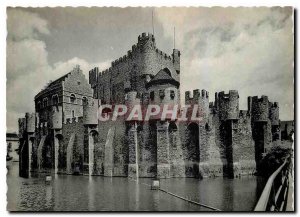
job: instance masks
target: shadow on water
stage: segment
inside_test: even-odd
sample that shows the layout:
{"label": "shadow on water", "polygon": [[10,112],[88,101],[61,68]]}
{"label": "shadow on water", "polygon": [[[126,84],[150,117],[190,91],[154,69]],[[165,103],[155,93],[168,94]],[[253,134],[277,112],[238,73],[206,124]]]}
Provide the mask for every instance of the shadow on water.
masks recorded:
{"label": "shadow on water", "polygon": [[[7,197],[7,210],[12,211],[211,211],[205,208],[185,201],[160,191],[154,191],[142,183],[151,184],[151,179],[142,178],[137,182],[127,178],[116,177],[112,178],[97,176],[73,176],[63,175],[53,176],[53,181],[49,184],[45,184],[45,174],[41,174],[28,179],[18,177],[18,163],[13,163],[8,166],[7,181],[8,186]],[[225,211],[252,211],[257,200],[262,191],[265,181],[258,177],[244,177],[240,179],[233,179],[219,178],[198,180],[193,178],[177,178],[161,180],[161,187],[173,193],[190,199],[194,201],[209,205]]]}

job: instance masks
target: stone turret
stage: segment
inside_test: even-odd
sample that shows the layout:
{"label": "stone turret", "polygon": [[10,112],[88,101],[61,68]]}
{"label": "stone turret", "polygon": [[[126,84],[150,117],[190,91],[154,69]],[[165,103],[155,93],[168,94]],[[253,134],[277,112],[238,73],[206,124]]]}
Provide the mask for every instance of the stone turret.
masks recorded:
{"label": "stone turret", "polygon": [[97,125],[98,123],[98,101],[97,99],[93,99],[93,100],[83,105],[83,121],[84,125]]}
{"label": "stone turret", "polygon": [[267,96],[263,96],[260,98],[259,98],[256,96],[253,97],[249,99],[248,97],[248,104],[251,104],[251,106],[252,120],[255,122],[267,122],[269,117],[269,101]]}
{"label": "stone turret", "polygon": [[145,45],[150,46],[154,47],[152,48],[156,47],[154,35],[150,33],[146,34],[145,32],[143,33],[142,34],[138,36],[138,42],[137,46],[140,47],[144,47]]}
{"label": "stone turret", "polygon": [[[198,115],[206,120],[208,118],[209,114],[209,92],[203,89],[202,89],[200,93],[199,89],[195,89],[194,91],[193,89],[193,98],[190,91],[186,91],[185,94],[185,104],[188,105],[198,105]],[[192,106],[191,109],[193,109]]]}
{"label": "stone turret", "polygon": [[54,129],[62,129],[62,106],[52,106],[51,121],[51,128]]}
{"label": "stone turret", "polygon": [[272,125],[280,126],[279,125],[279,109],[278,102],[271,103],[270,101],[269,106],[269,117]]}
{"label": "stone turret", "polygon": [[90,70],[89,73],[89,85],[90,83],[92,88],[93,88],[97,85],[98,79],[99,70],[98,67],[94,67],[96,68]]}
{"label": "stone turret", "polygon": [[36,114],[34,113],[26,113],[25,117],[26,119],[26,132],[29,133],[34,133],[35,131],[35,124]]}
{"label": "stone turret", "polygon": [[19,138],[23,138],[25,130],[26,130],[26,119],[24,118],[19,118],[18,120],[18,124],[19,134],[18,136]]}
{"label": "stone turret", "polygon": [[217,97],[218,103],[219,114],[220,120],[235,120],[239,118],[239,96],[238,91],[234,90],[230,90],[228,94],[225,94],[224,91],[218,93],[218,99]]}
{"label": "stone turret", "polygon": [[177,74],[180,74],[180,56],[181,54],[179,50],[177,49],[173,49],[173,53],[172,55],[174,67],[175,69]]}

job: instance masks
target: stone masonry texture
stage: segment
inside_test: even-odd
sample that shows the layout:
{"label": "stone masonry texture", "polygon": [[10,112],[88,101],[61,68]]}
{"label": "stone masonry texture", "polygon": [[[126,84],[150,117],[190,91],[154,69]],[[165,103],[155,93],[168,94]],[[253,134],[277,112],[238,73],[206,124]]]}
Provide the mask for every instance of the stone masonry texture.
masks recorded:
{"label": "stone masonry texture", "polygon": [[181,114],[186,107],[187,111],[191,112],[187,106],[198,105],[197,114],[203,118],[198,121],[185,121],[173,120],[169,117],[164,120],[159,120],[153,117],[148,121],[135,120],[127,121],[124,117],[120,117],[115,121],[110,120],[105,122],[98,120],[99,115],[112,115],[112,111],[108,109],[102,113],[98,111],[100,106],[106,104],[113,105],[125,103],[130,109],[135,105],[140,105],[145,108],[152,104],[161,105],[169,105],[180,104],[180,51],[175,48],[170,56],[156,48],[155,37],[151,34],[142,33],[138,38],[138,42],[123,56],[112,62],[110,67],[102,72],[98,68],[90,69],[88,81],[84,76],[78,65],[72,71],[54,81],[50,81],[35,97],[35,114],[26,113],[25,118],[19,118],[20,154],[20,176],[28,176],[30,171],[41,172],[54,172],[68,174],[84,174],[108,176],[167,178],[176,177],[189,177],[200,178],[221,176],[236,177],[243,175],[251,175],[255,173],[257,164],[261,159],[262,155],[273,143],[289,136],[293,129],[293,122],[285,122],[282,127],[279,117],[279,106],[277,102],[270,102],[267,96],[257,97],[248,97],[248,110],[239,110],[239,95],[237,90],[231,90],[227,93],[223,92],[215,93],[215,102],[210,102],[209,92],[205,90],[186,91],[184,100],[185,104],[178,107],[177,113]]}

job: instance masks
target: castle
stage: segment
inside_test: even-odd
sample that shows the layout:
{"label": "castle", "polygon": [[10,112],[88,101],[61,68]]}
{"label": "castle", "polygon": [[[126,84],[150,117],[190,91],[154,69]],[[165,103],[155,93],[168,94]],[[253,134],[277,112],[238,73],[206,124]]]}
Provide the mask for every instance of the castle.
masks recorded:
{"label": "castle", "polygon": [[51,82],[35,96],[35,114],[26,113],[25,118],[19,118],[20,156],[20,176],[27,176],[32,172],[51,172],[63,174],[76,174],[91,175],[168,178],[173,177],[194,177],[198,178],[220,176],[234,177],[254,174],[263,153],[281,138],[278,102],[269,102],[268,96],[256,97],[248,97],[248,110],[239,110],[239,95],[237,90],[230,90],[228,94],[223,92],[215,93],[215,102],[209,102],[209,93],[205,90],[195,90],[185,93],[185,105],[178,107],[178,113],[182,113],[185,107],[189,112],[189,105],[199,105],[198,113],[202,116],[202,121],[183,121],[173,120],[169,117],[162,121],[154,117],[147,121],[134,120],[128,121],[123,117],[119,117],[114,121],[99,122],[99,115],[112,113],[111,109],[106,109],[99,113],[99,107],[104,104],[125,104],[129,107],[136,105],[148,106],[154,104],[161,105],[180,104],[180,51],[175,48],[170,56],[156,48],[155,36],[144,33],[138,37],[138,41],[126,55],[112,62],[110,68],[101,72],[96,68],[89,70],[89,81],[86,80],[79,66],[75,67],[72,71],[60,78]]}

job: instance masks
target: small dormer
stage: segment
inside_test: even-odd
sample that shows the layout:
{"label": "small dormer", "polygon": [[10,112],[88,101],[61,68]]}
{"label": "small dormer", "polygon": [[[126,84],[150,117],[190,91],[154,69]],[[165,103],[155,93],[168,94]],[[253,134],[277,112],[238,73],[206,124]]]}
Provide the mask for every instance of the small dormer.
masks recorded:
{"label": "small dormer", "polygon": [[161,70],[146,84],[146,88],[148,89],[152,86],[167,84],[170,84],[176,87],[177,88],[179,88],[180,83],[174,79],[171,75],[171,73],[169,69],[167,68],[165,68]]}

